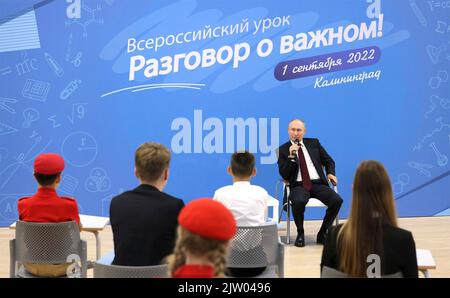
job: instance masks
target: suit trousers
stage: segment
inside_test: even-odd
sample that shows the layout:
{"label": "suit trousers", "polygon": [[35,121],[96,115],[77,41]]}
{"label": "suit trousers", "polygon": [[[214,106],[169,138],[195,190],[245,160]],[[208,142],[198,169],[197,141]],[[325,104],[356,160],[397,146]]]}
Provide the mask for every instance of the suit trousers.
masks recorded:
{"label": "suit trousers", "polygon": [[290,186],[290,194],[289,198],[292,204],[292,209],[295,223],[297,227],[298,235],[304,235],[304,229],[303,227],[305,207],[311,197],[318,199],[327,206],[327,210],[318,234],[326,233],[330,226],[331,226],[337,215],[343,202],[342,198],[332,189],[321,181],[318,182],[313,180],[312,187],[310,191],[305,190],[301,184],[301,182]]}

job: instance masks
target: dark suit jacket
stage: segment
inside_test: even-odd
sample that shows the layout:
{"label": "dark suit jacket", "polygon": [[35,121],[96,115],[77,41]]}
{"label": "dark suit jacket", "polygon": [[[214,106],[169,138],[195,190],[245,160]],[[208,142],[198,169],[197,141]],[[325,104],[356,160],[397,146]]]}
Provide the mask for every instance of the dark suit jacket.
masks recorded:
{"label": "dark suit jacket", "polygon": [[[381,275],[388,275],[402,271],[403,277],[409,277],[418,278],[418,270],[415,243],[411,232],[387,224],[383,224],[383,255],[381,258]],[[326,266],[339,270],[340,262],[337,247],[337,235],[342,225],[336,227],[332,227],[328,234],[322,255],[321,267]]]}
{"label": "dark suit jacket", "polygon": [[[320,177],[324,184],[328,185],[328,181],[323,172],[323,167],[325,167],[326,173],[329,174],[335,175],[335,164],[334,160],[330,157],[326,151],[321,145],[318,139],[314,138],[303,138],[303,142]],[[297,179],[299,168],[297,159],[293,160],[288,158],[289,154],[289,147],[293,144],[289,141],[279,147],[279,153],[278,162],[279,172],[282,178],[288,181],[292,185]]]}
{"label": "dark suit jacket", "polygon": [[152,186],[142,184],[133,190],[125,192],[113,198],[110,207],[110,218],[113,234],[115,256],[113,264],[127,266],[147,266],[160,264],[163,258],[172,253],[175,244],[177,223],[177,217],[184,204],[182,200],[173,197],[163,192]]}

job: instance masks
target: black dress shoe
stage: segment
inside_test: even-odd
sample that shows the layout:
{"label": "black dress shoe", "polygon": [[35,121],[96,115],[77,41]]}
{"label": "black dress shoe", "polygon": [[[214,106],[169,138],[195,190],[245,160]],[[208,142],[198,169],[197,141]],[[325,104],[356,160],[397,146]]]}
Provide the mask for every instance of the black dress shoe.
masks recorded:
{"label": "black dress shoe", "polygon": [[317,241],[315,241],[319,244],[320,244],[324,245],[326,240],[326,235],[328,234],[324,233],[321,233],[317,235]]}
{"label": "black dress shoe", "polygon": [[304,237],[303,235],[298,235],[294,244],[297,247],[303,247],[305,246],[305,242]]}

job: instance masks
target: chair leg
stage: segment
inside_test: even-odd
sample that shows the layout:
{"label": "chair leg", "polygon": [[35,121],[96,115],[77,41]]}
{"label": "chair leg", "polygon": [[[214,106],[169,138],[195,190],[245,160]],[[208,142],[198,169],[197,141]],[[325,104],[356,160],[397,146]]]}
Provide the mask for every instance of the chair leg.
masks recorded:
{"label": "chair leg", "polygon": [[[336,214],[335,222],[336,226],[339,225],[339,211],[337,215]],[[333,190],[337,193],[338,193],[337,186],[333,186]]]}
{"label": "chair leg", "polygon": [[10,278],[16,278],[16,264],[15,247],[15,239],[11,239],[13,240],[10,240]]}
{"label": "chair leg", "polygon": [[83,278],[87,278],[87,256],[87,242],[84,240],[80,240],[81,253],[80,257],[81,261],[81,277]]}
{"label": "chair leg", "polygon": [[287,204],[283,204],[283,205],[280,212],[278,222],[279,224],[281,222],[282,214],[283,216],[284,206]]}
{"label": "chair leg", "polygon": [[287,230],[286,232],[287,236],[286,242],[289,246],[290,242],[290,212],[291,210],[289,197],[290,193],[290,191],[288,187],[286,189],[287,214],[287,226],[286,224]]}
{"label": "chair leg", "polygon": [[278,252],[277,256],[278,272],[278,277],[280,278],[284,278],[284,246],[282,243],[278,243]]}

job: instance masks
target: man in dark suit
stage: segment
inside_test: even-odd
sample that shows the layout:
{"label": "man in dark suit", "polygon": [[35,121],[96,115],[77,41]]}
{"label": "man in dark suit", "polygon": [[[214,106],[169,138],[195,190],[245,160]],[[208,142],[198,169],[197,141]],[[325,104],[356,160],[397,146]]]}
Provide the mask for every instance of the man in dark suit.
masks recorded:
{"label": "man in dark suit", "polygon": [[148,266],[160,264],[166,256],[172,253],[175,243],[178,214],[184,205],[183,201],[162,192],[167,183],[169,175],[170,152],[167,148],[160,144],[147,142],[141,145],[137,150],[135,156],[135,174],[141,184],[133,190],[125,192],[113,198],[110,207],[110,218],[113,234],[115,257],[113,261],[113,265],[132,266]]}
{"label": "man in dark suit", "polygon": [[[289,183],[290,191],[290,196],[289,198],[292,203],[293,214],[298,234],[295,242],[295,246],[301,247],[305,246],[304,231],[303,226],[305,206],[311,196],[318,199],[328,207],[321,227],[317,235],[317,243],[324,244],[327,231],[336,217],[343,202],[339,195],[330,188],[328,182],[336,186],[337,180],[335,173],[335,164],[333,160],[321,145],[318,139],[308,138],[303,138],[306,131],[305,124],[302,120],[294,119],[289,124],[288,131],[290,139],[288,142],[279,147],[278,166],[281,177]],[[325,167],[327,177],[324,176],[323,167]]]}

